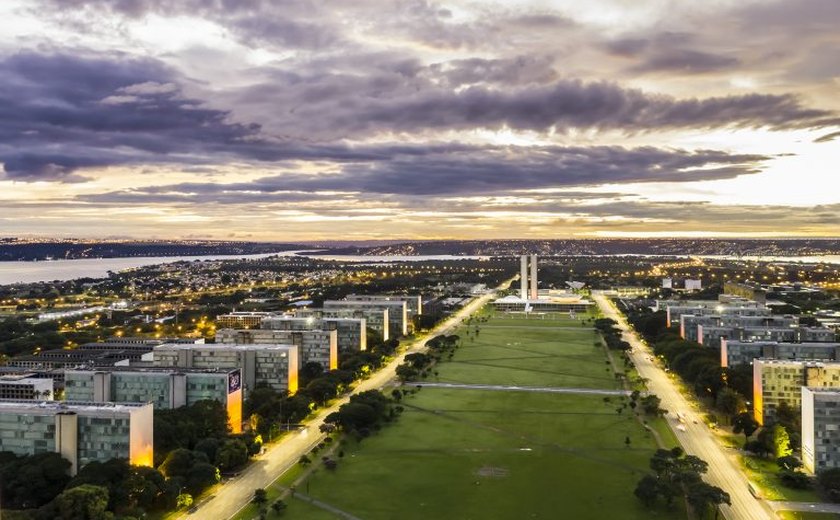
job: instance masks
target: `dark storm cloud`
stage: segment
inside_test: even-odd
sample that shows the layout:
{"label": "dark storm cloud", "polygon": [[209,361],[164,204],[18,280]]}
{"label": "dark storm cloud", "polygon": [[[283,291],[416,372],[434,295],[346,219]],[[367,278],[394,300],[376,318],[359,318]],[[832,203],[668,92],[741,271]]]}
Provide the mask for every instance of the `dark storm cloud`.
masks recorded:
{"label": "dark storm cloud", "polygon": [[[185,97],[177,83],[181,80],[177,72],[155,60],[134,58],[122,54],[82,56],[55,54],[20,53],[0,61],[0,158],[6,178],[17,180],[80,180],[73,172],[86,167],[133,164],[174,163],[188,165],[227,162],[234,160],[279,161],[290,159],[317,160],[379,160],[389,157],[391,150],[357,149],[342,145],[316,146],[268,139],[261,134],[259,125],[232,122],[228,112],[205,107],[201,101]],[[394,150],[399,153],[416,153],[398,145]]]}
{"label": "dark storm cloud", "polygon": [[[613,83],[558,80],[547,86],[528,86],[505,91],[476,85],[458,91],[433,85],[414,61],[393,61],[398,72],[382,71],[354,80],[343,75],[317,74],[313,76],[275,71],[272,84],[265,83],[240,94],[264,112],[286,138],[271,135],[256,124],[235,122],[231,114],[186,96],[179,85],[188,80],[158,61],[117,54],[75,55],[29,53],[19,53],[0,61],[0,158],[7,178],[22,180],[52,179],[79,180],[73,173],[85,167],[131,164],[166,163],[190,166],[238,161],[279,162],[290,160],[346,162],[347,179],[377,193],[383,182],[416,193],[425,182],[465,184],[463,189],[493,189],[491,174],[518,174],[533,184],[538,176],[557,177],[560,184],[636,179],[648,175],[645,164],[626,164],[630,157],[672,161],[671,154],[655,157],[651,148],[644,153],[539,148],[526,155],[506,149],[458,144],[346,145],[340,140],[380,133],[506,127],[528,130],[587,128],[640,132],[674,128],[739,127],[801,128],[826,126],[837,121],[832,112],[805,108],[792,96],[754,95],[682,100],[620,87]],[[509,61],[461,61],[439,74],[454,74],[452,81],[468,81],[475,69],[489,71],[501,80],[518,67],[528,68],[535,60],[522,58]],[[691,178],[718,178],[745,173],[742,163],[755,158],[721,156],[724,167],[691,174]],[[656,176],[661,180],[684,180],[684,173],[671,162],[656,167],[673,177]],[[685,161],[710,161],[709,152],[685,155]],[[484,173],[480,179],[471,175],[481,169]]]}
{"label": "dark storm cloud", "polygon": [[208,201],[220,200],[265,201],[276,195],[278,202],[290,197],[308,197],[301,193],[329,191],[370,193],[404,196],[502,194],[517,190],[600,184],[611,182],[683,182],[727,178],[757,172],[756,165],[769,158],[756,155],[731,155],[716,151],[665,150],[647,147],[628,150],[620,147],[549,147],[521,149],[514,147],[484,147],[461,151],[395,154],[389,161],[345,164],[340,173],[320,174],[288,173],[241,183],[221,184],[187,183],[106,194],[90,200],[106,201],[128,197],[139,202],[160,202],[190,199]]}
{"label": "dark storm cloud", "polygon": [[80,167],[132,163],[170,154],[213,153],[244,143],[258,131],[258,127],[229,123],[225,112],[204,108],[198,101],[184,98],[171,82],[176,73],[154,60],[132,58],[124,55],[81,57],[58,54],[19,53],[0,61],[0,157],[7,178],[17,179],[38,178],[64,178]]}
{"label": "dark storm cloud", "polygon": [[303,109],[322,112],[325,106],[331,106],[329,122],[319,129],[318,120],[308,119],[314,131],[342,128],[349,132],[360,132],[381,130],[407,132],[422,129],[509,128],[540,131],[552,129],[565,131],[575,128],[613,129],[639,131],[686,128],[739,127],[780,129],[825,127],[840,124],[840,120],[832,111],[805,108],[795,96],[754,94],[696,99],[677,99],[670,96],[651,94],[635,89],[626,89],[610,82],[589,83],[576,80],[561,80],[548,87],[531,87],[505,91],[477,86],[456,92],[439,90],[396,99],[368,98],[357,99],[351,111],[342,107],[343,98],[326,100]]}

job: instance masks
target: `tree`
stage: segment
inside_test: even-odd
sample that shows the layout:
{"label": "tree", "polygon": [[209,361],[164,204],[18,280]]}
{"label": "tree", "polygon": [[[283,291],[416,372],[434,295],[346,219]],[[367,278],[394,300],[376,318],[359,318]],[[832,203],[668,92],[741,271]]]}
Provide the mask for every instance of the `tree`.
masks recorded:
{"label": "tree", "polygon": [[55,506],[60,518],[78,520],[109,520],[113,518],[113,514],[107,511],[108,501],[109,501],[108,490],[104,487],[87,484],[84,484],[64,491],[55,498]]}
{"label": "tree", "polygon": [[784,469],[779,472],[779,477],[783,484],[787,487],[795,489],[808,489],[813,486],[812,479],[807,475],[800,471]]}
{"label": "tree", "polygon": [[327,401],[335,396],[337,392],[337,385],[336,383],[325,378],[320,378],[312,381],[305,387],[304,392],[316,402],[320,405],[324,405]]}
{"label": "tree", "polygon": [[747,441],[744,445],[744,450],[755,454],[761,457],[768,455],[770,452],[768,448],[761,441],[757,440]]}
{"label": "tree", "polygon": [[267,493],[265,489],[261,488],[256,488],[254,492],[252,501],[256,504],[261,505],[267,502]]}
{"label": "tree", "polygon": [[653,475],[647,474],[639,481],[634,491],[635,496],[640,499],[645,506],[650,507],[655,503],[659,492],[659,487],[657,479]]}
{"label": "tree", "polygon": [[163,476],[158,470],[148,467],[130,465],[128,461],[123,459],[112,459],[105,462],[94,461],[83,466],[77,474],[67,485],[67,489],[86,484],[100,486],[108,489],[109,499],[108,510],[118,513],[134,510],[139,507],[145,510],[154,509],[165,509],[173,497],[170,493]]}
{"label": "tree", "polygon": [[717,408],[730,418],[745,410],[745,403],[743,397],[737,392],[731,388],[727,387],[721,390],[717,395],[716,404]]}
{"label": "tree", "polygon": [[801,423],[801,411],[793,407],[786,401],[781,401],[775,411],[775,416],[776,422],[783,425],[787,428],[792,429],[797,429]]}
{"label": "tree", "polygon": [[[716,508],[721,504],[731,504],[730,495],[720,488],[701,481],[697,481],[689,486],[687,494],[687,499],[696,512],[703,514],[708,510],[709,506],[713,506]],[[717,509],[715,515],[717,518]]]}
{"label": "tree", "polygon": [[178,509],[189,508],[193,503],[193,496],[188,493],[179,493],[176,500],[176,506]]}
{"label": "tree", "polygon": [[820,490],[827,499],[833,502],[840,502],[840,468],[834,468],[821,471],[817,476],[817,480]]}
{"label": "tree", "polygon": [[67,475],[72,464],[56,453],[45,453],[20,457],[8,452],[0,452],[0,482],[3,504],[4,508],[17,509],[24,509],[40,507],[54,499],[65,487],[71,478]]}
{"label": "tree", "polygon": [[790,439],[785,427],[777,423],[770,425],[766,425],[759,434],[757,439],[766,447],[768,452],[775,458],[782,458],[791,455],[792,451],[790,447]]}
{"label": "tree", "polygon": [[248,460],[248,450],[246,445],[241,441],[237,439],[230,439],[225,441],[221,448],[219,449],[216,461],[221,471],[225,472],[234,470],[244,465]]}
{"label": "tree", "polygon": [[201,452],[196,452],[183,448],[173,450],[169,453],[164,461],[159,468],[163,475],[169,478],[174,477],[185,477],[193,466],[198,462],[208,462],[207,456]]}
{"label": "tree", "polygon": [[190,469],[186,477],[186,488],[196,495],[200,494],[203,490],[219,482],[221,478],[218,468],[206,462],[199,462]]}
{"label": "tree", "polygon": [[745,442],[759,427],[758,423],[749,412],[743,412],[736,415],[733,419],[732,424],[734,433],[743,433],[745,436]]}
{"label": "tree", "polygon": [[322,376],[324,372],[324,368],[321,364],[317,362],[310,361],[305,363],[301,369],[299,375],[301,381],[304,386],[310,382]]}
{"label": "tree", "polygon": [[195,445],[194,451],[202,452],[207,456],[208,460],[216,460],[218,452],[222,444],[221,440],[217,438],[205,438],[198,441]]}
{"label": "tree", "polygon": [[283,511],[288,507],[286,503],[281,499],[279,499],[272,503],[271,508],[277,515],[282,514]]}
{"label": "tree", "polygon": [[801,461],[795,457],[791,455],[780,457],[776,460],[778,466],[783,470],[795,471],[803,465]]}
{"label": "tree", "polygon": [[660,407],[661,403],[661,399],[653,393],[641,398],[641,403],[645,414],[655,416],[659,416],[663,415],[666,411]]}

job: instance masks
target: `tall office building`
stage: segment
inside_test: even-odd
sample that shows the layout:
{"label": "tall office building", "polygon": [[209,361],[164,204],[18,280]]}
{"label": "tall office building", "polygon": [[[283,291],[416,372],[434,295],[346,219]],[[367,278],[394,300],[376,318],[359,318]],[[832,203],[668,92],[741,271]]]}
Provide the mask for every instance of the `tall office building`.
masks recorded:
{"label": "tall office building", "polygon": [[71,474],[75,475],[81,467],[92,461],[104,462],[113,458],[127,459],[132,465],[153,466],[153,407],[151,403],[99,403],[62,401],[40,402],[25,400],[0,400],[0,451],[10,451],[19,455],[31,455],[39,453],[56,452],[71,463]]}
{"label": "tall office building", "polygon": [[230,313],[216,316],[216,324],[217,328],[247,329],[259,327],[263,319],[271,316],[271,313],[265,312],[234,311]]}
{"label": "tall office building", "polygon": [[538,287],[538,257],[536,254],[529,255],[520,255],[520,296],[521,300],[535,300],[539,298]]}
{"label": "tall office building", "polygon": [[799,322],[798,317],[792,315],[746,316],[735,314],[705,314],[701,315],[683,314],[680,318],[680,333],[682,338],[691,341],[702,342],[702,331],[706,329],[725,327],[735,328],[739,327],[756,328],[790,328],[798,326]]}
{"label": "tall office building", "polygon": [[759,424],[766,424],[774,419],[779,405],[784,402],[794,409],[801,408],[801,387],[807,387],[823,389],[832,388],[840,388],[840,363],[803,361],[756,359],[753,363],[753,385],[754,417]]}
{"label": "tall office building", "polygon": [[217,344],[286,344],[298,346],[300,369],[307,363],[312,362],[320,364],[325,371],[333,370],[338,368],[338,346],[336,330],[292,330],[270,329],[249,329],[245,330],[229,329],[222,329],[216,331],[216,338]]}
{"label": "tall office building", "polygon": [[724,339],[742,342],[757,341],[771,341],[783,343],[799,343],[824,342],[828,343],[836,341],[836,334],[832,329],[817,327],[775,327],[753,326],[709,326],[697,325],[698,342],[709,347],[719,347]]}
{"label": "tall office building", "polygon": [[827,469],[840,468],[840,412],[840,389],[814,389],[803,387],[801,391],[802,410],[801,453],[803,465],[808,472],[819,472]]}
{"label": "tall office building", "polygon": [[381,301],[405,301],[409,318],[410,319],[414,316],[423,314],[423,310],[422,295],[384,295],[380,294],[374,295],[367,295],[351,294],[346,296],[345,300],[350,301],[368,301],[372,302]]}
{"label": "tall office building", "polygon": [[363,351],[367,349],[367,323],[365,318],[331,318],[311,315],[307,317],[275,316],[264,319],[261,325],[261,329],[276,330],[313,330],[336,331],[339,355]]}
{"label": "tall office building", "polygon": [[390,339],[389,313],[388,309],[361,309],[357,308],[331,309],[325,309],[299,309],[295,311],[295,317],[319,319],[361,319],[365,320],[366,327],[380,334],[384,340]]}
{"label": "tall office building", "polygon": [[759,358],[786,360],[815,360],[840,361],[840,343],[818,342],[789,343],[774,341],[742,341],[731,339],[721,338],[721,367],[729,367],[752,363],[754,359]]}
{"label": "tall office building", "polygon": [[361,311],[366,318],[371,326],[374,326],[374,321],[383,311],[387,311],[387,332],[388,338],[383,332],[383,338],[388,339],[395,337],[404,336],[408,334],[408,318],[407,305],[405,301],[360,301],[338,300],[326,300],[323,305],[323,312],[325,316],[329,316],[331,311]]}
{"label": "tall office building", "polygon": [[533,254],[530,258],[530,299],[534,299],[534,300],[539,298],[538,289],[538,264],[537,255]]}
{"label": "tall office building", "polygon": [[80,401],[100,403],[107,402],[151,402],[156,409],[172,409],[193,404],[202,400],[215,400],[224,405],[228,415],[229,424],[233,433],[242,433],[242,400],[241,371],[237,368],[203,369],[169,368],[120,368],[90,370],[66,370],[65,375],[65,399],[72,401]]}
{"label": "tall office building", "polygon": [[298,388],[299,351],[296,345],[258,344],[239,345],[235,344],[165,344],[154,348],[154,366],[159,367],[173,367],[211,369],[236,368],[240,369],[242,387],[244,396],[259,383],[263,383],[281,392],[295,393]]}

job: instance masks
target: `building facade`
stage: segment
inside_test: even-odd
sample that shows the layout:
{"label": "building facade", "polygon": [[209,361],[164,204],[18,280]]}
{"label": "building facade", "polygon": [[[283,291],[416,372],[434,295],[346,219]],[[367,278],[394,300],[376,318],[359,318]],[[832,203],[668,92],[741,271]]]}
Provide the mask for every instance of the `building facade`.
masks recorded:
{"label": "building facade", "polygon": [[795,343],[788,343],[772,341],[742,341],[723,338],[721,342],[721,367],[728,367],[752,363],[754,359],[763,358],[785,360],[815,360],[840,361],[840,343],[815,343],[811,342]]}
{"label": "building facade", "polygon": [[680,323],[680,317],[685,314],[695,315],[721,314],[747,316],[771,316],[771,310],[756,302],[725,302],[712,300],[706,301],[700,300],[688,301],[658,300],[653,310],[662,310],[666,311],[666,327],[678,327]]}
{"label": "building facade", "polygon": [[11,374],[7,375],[0,375],[0,399],[44,400],[54,400],[54,383],[52,378],[38,378],[31,374],[24,374],[16,375]]}
{"label": "building facade", "polygon": [[724,293],[740,297],[749,300],[755,301],[762,304],[766,303],[767,291],[759,286],[753,284],[730,281],[726,281],[724,284]]}
{"label": "building facade", "polygon": [[367,327],[381,335],[384,341],[390,339],[390,322],[388,309],[370,309],[347,308],[343,309],[300,309],[295,312],[295,317],[311,317],[319,319],[364,319]]}
{"label": "building facade", "polygon": [[296,345],[264,344],[163,344],[154,349],[154,366],[205,369],[215,369],[236,368],[240,370],[243,397],[259,383],[267,385],[280,392],[296,393],[298,386],[299,351]]}
{"label": "building facade", "polygon": [[307,363],[312,362],[320,364],[326,371],[338,369],[338,353],[337,330],[291,330],[269,329],[222,329],[216,331],[216,338],[217,344],[286,344],[298,346],[300,369]]}
{"label": "building facade", "polygon": [[245,329],[259,328],[262,320],[271,316],[271,313],[265,312],[236,311],[226,314],[216,316],[216,328]]}
{"label": "building facade", "polygon": [[222,403],[227,411],[229,424],[233,433],[242,433],[242,399],[241,374],[239,369],[202,370],[198,369],[150,368],[132,369],[86,370],[68,370],[65,374],[65,399],[70,401],[103,402],[151,402],[155,409],[172,409],[190,405],[202,400],[214,400]]}
{"label": "building facade", "polygon": [[813,473],[828,469],[840,468],[840,422],[840,390],[834,389],[814,389],[802,387],[802,414],[801,455],[805,470]]}
{"label": "building facade", "polygon": [[[368,318],[368,312],[377,315],[383,311],[387,317],[388,327],[388,338],[404,336],[408,334],[408,318],[407,305],[405,301],[359,301],[337,300],[326,300],[323,305],[324,316],[341,317],[343,316],[333,316],[328,313],[335,310],[344,311],[351,311],[358,310],[364,312],[364,317]],[[375,326],[370,320],[369,325]]]}
{"label": "building facade", "polygon": [[785,328],[797,327],[799,323],[797,316],[787,315],[747,316],[736,314],[706,314],[702,315],[684,314],[680,316],[680,333],[682,338],[691,341],[702,342],[702,337],[700,332],[705,329],[714,327],[776,328],[780,329]]}
{"label": "building facade", "polygon": [[523,300],[519,297],[514,295],[509,295],[498,299],[492,302],[495,309],[502,312],[543,312],[547,313],[556,312],[586,312],[592,308],[594,303],[577,295],[568,294],[558,295],[542,296],[535,299],[529,299]]}
{"label": "building facade", "polygon": [[75,475],[80,468],[92,461],[104,462],[113,458],[125,459],[134,465],[153,466],[153,407],[151,403],[101,403],[57,401],[49,402],[37,402],[21,400],[0,401],[0,451],[10,451],[18,455],[31,455],[39,453],[56,452],[71,463],[71,474]]}
{"label": "building facade", "polygon": [[333,318],[309,316],[310,317],[274,316],[263,320],[260,328],[272,330],[319,330],[330,331],[335,330],[337,334],[337,342],[339,355],[359,352],[367,349],[367,334],[365,318]]}
{"label": "building facade", "polygon": [[413,317],[419,315],[423,315],[423,303],[421,295],[360,295],[352,294],[345,297],[346,301],[367,301],[371,302],[386,301],[402,301],[406,303],[407,312],[410,324]]}
{"label": "building facade", "polygon": [[809,343],[813,342],[822,343],[830,343],[836,341],[836,334],[830,329],[815,327],[787,327],[777,328],[765,327],[711,326],[705,327],[698,324],[698,342],[708,347],[719,347],[723,338],[736,341],[767,341],[785,343]]}
{"label": "building facade", "polygon": [[779,405],[784,402],[794,409],[801,409],[801,387],[807,387],[823,389],[840,387],[840,363],[757,359],[753,363],[753,383],[754,417],[759,424],[766,424],[774,419]]}

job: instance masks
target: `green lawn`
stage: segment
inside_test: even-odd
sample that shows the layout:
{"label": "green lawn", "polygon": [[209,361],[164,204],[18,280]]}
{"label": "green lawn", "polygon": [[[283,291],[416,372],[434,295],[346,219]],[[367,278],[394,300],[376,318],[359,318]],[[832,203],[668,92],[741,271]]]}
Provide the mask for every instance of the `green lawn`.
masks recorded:
{"label": "green lawn", "polygon": [[429,380],[445,382],[534,386],[548,386],[614,389],[620,387],[606,361],[602,348],[592,346],[597,337],[594,331],[586,329],[566,328],[551,329],[547,328],[532,329],[525,325],[494,328],[481,324],[478,335],[472,338],[462,333],[462,346],[452,361],[440,365],[438,377]]}
{"label": "green lawn", "polygon": [[[350,443],[336,473],[320,470],[310,481],[310,495],[365,519],[490,518],[557,518],[558,510],[575,519],[623,518],[634,519],[651,518],[651,513],[640,506],[631,491],[646,467],[654,446],[651,436],[626,413],[617,415],[612,404],[604,403],[601,397],[476,391],[426,388],[405,400],[406,411],[396,424],[360,444]],[[399,499],[389,501],[376,498],[396,493]],[[630,447],[625,446],[626,436],[632,441]],[[604,517],[605,507],[611,513]],[[664,511],[659,517],[670,517]]]}
{"label": "green lawn", "polygon": [[675,434],[668,425],[666,420],[663,417],[651,418],[650,417],[646,419],[647,424],[657,432],[662,442],[666,448],[671,448],[681,446]]}
{"label": "green lawn", "polygon": [[[647,471],[648,461],[656,447],[652,436],[627,411],[616,413],[621,397],[556,394],[426,388],[403,399],[405,411],[397,422],[359,444],[349,440],[336,472],[320,469],[308,479],[309,495],[363,519],[556,519],[615,519],[684,518],[683,511],[645,510],[632,493],[636,481]],[[537,386],[564,386],[617,389],[602,348],[592,347],[596,335],[577,321],[563,317],[546,325],[547,320],[496,318],[478,325],[480,334],[471,340],[464,329],[457,332],[465,342],[452,360],[436,367],[439,374],[428,381]],[[526,322],[537,322],[541,325],[525,328]]]}
{"label": "green lawn", "polygon": [[740,460],[749,480],[757,485],[764,499],[771,500],[793,501],[804,502],[821,502],[815,490],[802,490],[789,488],[783,485],[778,477],[779,468],[774,461],[751,456],[741,455]]}
{"label": "green lawn", "polygon": [[782,520],[837,520],[840,516],[840,515],[829,513],[801,512],[793,511],[779,511],[777,514],[778,518]]}

